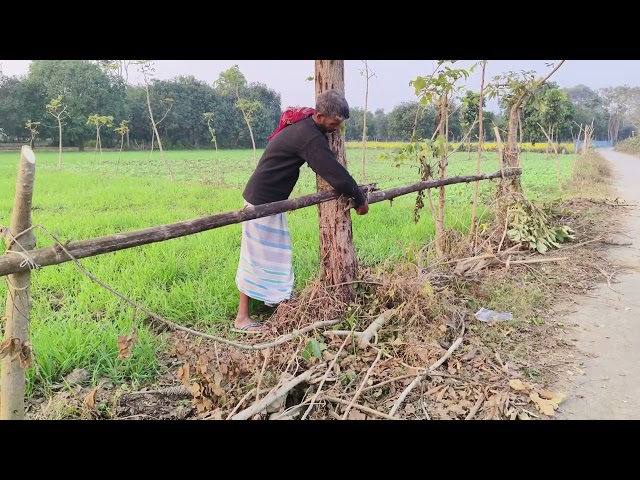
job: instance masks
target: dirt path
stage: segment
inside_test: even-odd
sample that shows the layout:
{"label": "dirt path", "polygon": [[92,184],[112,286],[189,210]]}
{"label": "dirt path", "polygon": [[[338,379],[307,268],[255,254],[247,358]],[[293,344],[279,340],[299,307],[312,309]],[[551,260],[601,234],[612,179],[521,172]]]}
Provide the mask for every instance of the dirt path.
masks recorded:
{"label": "dirt path", "polygon": [[611,282],[611,289],[605,282],[569,310],[568,314],[561,319],[567,326],[576,325],[567,332],[566,339],[587,355],[581,367],[583,371],[568,375],[564,387],[568,397],[558,410],[558,419],[640,419],[640,306],[640,191],[637,186],[640,175],[640,158],[616,152],[611,149],[600,149],[601,154],[614,166],[617,192],[620,199],[639,207],[625,207],[624,233],[628,236],[621,236],[613,241],[632,245],[611,248],[609,252],[610,261],[614,264],[624,266],[624,271],[615,273]]}

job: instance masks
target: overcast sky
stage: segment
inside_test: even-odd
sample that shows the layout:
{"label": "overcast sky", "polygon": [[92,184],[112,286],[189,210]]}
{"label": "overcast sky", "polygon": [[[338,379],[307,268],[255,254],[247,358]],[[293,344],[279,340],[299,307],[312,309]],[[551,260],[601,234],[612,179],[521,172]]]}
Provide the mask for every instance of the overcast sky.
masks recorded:
{"label": "overcast sky", "polygon": [[[210,84],[216,80],[221,72],[237,64],[249,83],[259,82],[280,93],[283,107],[291,105],[313,106],[314,84],[305,79],[314,74],[314,60],[156,60],[156,78],[169,79],[183,75],[191,75]],[[369,80],[368,111],[382,108],[388,113],[398,104],[416,99],[413,89],[408,83],[418,76],[431,74],[435,65],[435,60],[367,60],[369,68],[375,75]],[[621,85],[640,86],[640,60],[567,60],[551,78],[563,88],[583,84],[595,89]],[[345,60],[345,86],[347,99],[352,107],[365,108],[366,78],[360,73],[364,68],[363,60]],[[511,71],[532,70],[543,77],[552,69],[545,65],[555,60],[488,60],[486,77],[489,81],[493,76]],[[0,60],[0,65],[4,74],[9,76],[26,74],[31,60]],[[470,90],[480,90],[480,68],[466,82]],[[467,68],[477,61],[461,60],[454,64],[453,68]],[[130,80],[135,83],[140,82],[140,75],[135,71],[130,73]],[[490,110],[495,110],[495,104],[488,104]]]}

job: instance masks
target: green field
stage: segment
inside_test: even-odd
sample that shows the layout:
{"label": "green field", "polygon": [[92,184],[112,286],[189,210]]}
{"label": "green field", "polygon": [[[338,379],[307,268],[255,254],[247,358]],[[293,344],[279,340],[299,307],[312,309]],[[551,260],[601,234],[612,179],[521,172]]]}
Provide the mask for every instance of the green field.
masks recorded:
{"label": "green field", "polygon": [[[120,161],[118,152],[105,152],[94,157],[94,152],[63,152],[63,170],[57,171],[58,152],[36,150],[36,174],[32,220],[65,241],[81,240],[241,209],[241,191],[254,167],[252,151],[171,151],[166,154],[177,179],[173,183],[158,152],[123,152]],[[86,368],[96,379],[105,375],[117,382],[143,383],[158,374],[157,350],[163,347],[162,338],[148,333],[140,324],[141,312],[134,318],[134,308],[89,279],[71,261],[60,265],[46,267],[32,274],[31,338],[39,368],[37,379],[34,369],[29,370],[29,390],[57,382],[74,368]],[[234,280],[239,253],[241,224],[236,224],[189,236],[80,260],[87,270],[126,296],[169,320],[209,333],[223,332],[233,321],[238,301]],[[414,193],[392,201],[372,204],[368,216],[352,215],[355,247],[360,261],[365,264],[410,258],[415,250],[432,239],[434,230],[428,207],[417,224],[413,222]],[[294,265],[297,289],[318,272],[318,234],[317,207],[287,213],[294,247]],[[555,162],[541,153],[522,153],[523,186],[529,199],[557,194]],[[380,150],[367,153],[366,183],[375,183],[382,190],[418,181],[417,167],[410,165],[397,166],[379,159]],[[447,226],[467,231],[470,220],[474,184],[447,186],[448,209]],[[19,152],[0,152],[1,224],[7,226],[11,218]],[[476,173],[475,154],[457,153],[451,157],[448,176]],[[117,335],[129,334],[134,326],[139,327],[139,340],[130,359],[118,360]],[[315,173],[303,166],[299,182],[291,198],[315,192]],[[360,183],[361,149],[347,149],[348,168]],[[485,153],[481,172],[495,172],[498,168],[496,153]],[[563,179],[568,179],[574,155],[559,156]],[[38,228],[36,249],[51,245],[54,241]],[[496,189],[494,181],[481,182],[483,199]],[[6,283],[1,284],[2,299],[6,298]]]}

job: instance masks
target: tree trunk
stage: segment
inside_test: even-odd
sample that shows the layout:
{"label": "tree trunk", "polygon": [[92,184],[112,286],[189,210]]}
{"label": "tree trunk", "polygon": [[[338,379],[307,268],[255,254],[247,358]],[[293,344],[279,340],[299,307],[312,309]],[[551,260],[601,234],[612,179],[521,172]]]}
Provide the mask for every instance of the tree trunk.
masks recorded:
{"label": "tree trunk", "polygon": [[[505,166],[512,168],[519,168],[520,166],[519,162],[518,147],[516,139],[519,117],[518,109],[520,104],[518,103],[512,107],[509,114],[507,139],[505,151]],[[515,192],[522,193],[522,188],[520,178],[519,176],[505,178],[504,180],[507,192],[513,193]]]}
{"label": "tree trunk", "polygon": [[[8,284],[6,306],[6,318],[3,347],[2,369],[0,379],[0,420],[24,420],[25,406],[24,398],[26,381],[25,368],[30,360],[29,337],[30,281],[31,270],[26,270],[8,275]],[[28,230],[31,226],[31,212],[35,171],[35,156],[29,147],[23,145],[18,174],[10,231],[17,238],[15,244],[11,235],[6,235],[7,249],[16,251],[31,250],[35,247],[35,237],[32,230]],[[22,235],[18,234],[27,231]]]}
{"label": "tree trunk", "polygon": [[[329,285],[345,284],[336,288],[335,292],[340,300],[347,301],[355,299],[355,289],[353,284],[345,282],[353,282],[357,274],[357,259],[353,242],[352,225],[349,206],[349,199],[342,199],[318,204],[320,240],[320,281]],[[316,97],[327,90],[334,89],[344,94],[344,60],[315,60],[315,91]],[[344,142],[344,136],[341,130],[329,135],[329,143],[339,162],[346,167],[346,156]],[[333,189],[320,176],[316,176],[318,191],[328,191]]]}
{"label": "tree trunk", "polygon": [[[159,133],[153,115],[152,108],[150,102],[150,97],[148,85],[145,85],[147,104],[149,113],[149,117],[151,121],[153,131],[152,134],[152,143],[153,141],[153,134],[155,134],[160,152],[164,162],[169,172],[171,180],[175,182],[175,177],[170,165],[167,160],[164,153]],[[153,142],[152,144],[152,150],[153,148]]]}
{"label": "tree trunk", "polygon": [[59,127],[59,153],[58,170],[62,170],[62,126],[61,121],[62,120],[58,119]]}

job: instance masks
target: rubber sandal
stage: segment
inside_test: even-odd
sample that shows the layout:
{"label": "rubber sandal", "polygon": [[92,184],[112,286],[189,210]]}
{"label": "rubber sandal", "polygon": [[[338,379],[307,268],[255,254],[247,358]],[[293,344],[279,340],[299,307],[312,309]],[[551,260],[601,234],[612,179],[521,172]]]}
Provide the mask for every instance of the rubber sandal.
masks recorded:
{"label": "rubber sandal", "polygon": [[232,328],[231,331],[233,331],[237,333],[252,334],[264,333],[264,330],[247,330],[250,328],[263,327],[264,325],[263,323],[259,322],[254,322],[244,326],[241,328]]}

